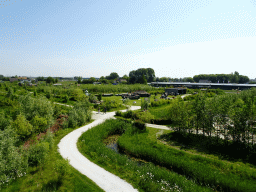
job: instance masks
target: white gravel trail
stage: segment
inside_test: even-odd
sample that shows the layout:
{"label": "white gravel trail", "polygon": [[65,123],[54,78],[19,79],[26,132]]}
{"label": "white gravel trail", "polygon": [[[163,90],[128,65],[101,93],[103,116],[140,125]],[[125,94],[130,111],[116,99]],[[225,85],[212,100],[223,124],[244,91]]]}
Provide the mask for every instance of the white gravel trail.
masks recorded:
{"label": "white gravel trail", "polygon": [[[93,127],[104,122],[106,119],[113,118],[116,112],[109,112],[106,114],[93,112],[93,118],[95,121],[87,125],[75,130],[67,135],[62,139],[58,145],[59,149],[58,150],[62,157],[66,159],[66,158],[70,160],[70,164],[76,169],[96,183],[100,187],[105,191],[110,192],[126,192],[139,191],[133,188],[133,186],[118,177],[95,164],[90,161],[79,152],[77,148],[77,143],[78,139],[84,132]],[[140,109],[140,106],[133,106],[129,109],[133,110]]]}

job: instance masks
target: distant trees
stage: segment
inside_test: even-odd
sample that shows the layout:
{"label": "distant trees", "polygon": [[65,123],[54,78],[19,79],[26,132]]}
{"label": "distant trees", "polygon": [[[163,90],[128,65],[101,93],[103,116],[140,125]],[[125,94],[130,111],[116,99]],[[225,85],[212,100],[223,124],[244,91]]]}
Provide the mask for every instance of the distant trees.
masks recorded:
{"label": "distant trees", "polygon": [[212,82],[213,83],[229,83],[227,82],[234,83],[239,83],[243,84],[249,82],[249,77],[241,75],[236,71],[234,73],[228,74],[205,74],[195,75],[193,78],[193,79],[195,82],[199,82],[199,80],[208,80]]}
{"label": "distant trees", "polygon": [[39,81],[45,81],[44,77],[42,77],[44,76],[40,77],[35,78]]}
{"label": "distant trees", "polygon": [[186,77],[182,80],[185,82],[194,82],[194,79],[191,77]]}
{"label": "distant trees", "polygon": [[46,80],[46,83],[50,84],[51,83],[55,83],[55,79],[49,76]]}
{"label": "distant trees", "polygon": [[118,78],[119,76],[116,72],[112,72],[109,76],[106,76],[106,79],[110,80],[114,80]]}
{"label": "distant trees", "polygon": [[155,80],[155,73],[153,69],[151,68],[139,68],[139,69],[131,71],[129,74],[129,83],[133,84],[138,83],[144,84],[145,82],[144,77],[143,79],[143,74],[147,82],[151,82]]}

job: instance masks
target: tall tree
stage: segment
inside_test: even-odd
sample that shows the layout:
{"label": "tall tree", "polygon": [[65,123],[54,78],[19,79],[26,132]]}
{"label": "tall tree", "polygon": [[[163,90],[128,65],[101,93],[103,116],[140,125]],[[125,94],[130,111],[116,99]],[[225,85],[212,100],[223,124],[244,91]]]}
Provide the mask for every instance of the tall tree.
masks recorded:
{"label": "tall tree", "polygon": [[109,76],[106,76],[106,79],[110,80],[114,80],[118,78],[119,76],[116,72],[112,72]]}
{"label": "tall tree", "polygon": [[142,79],[143,75],[144,75],[147,81],[147,82],[151,82],[155,80],[155,73],[153,69],[151,68],[139,68],[139,69],[131,71],[129,74],[129,81],[131,84],[138,83],[143,83]]}

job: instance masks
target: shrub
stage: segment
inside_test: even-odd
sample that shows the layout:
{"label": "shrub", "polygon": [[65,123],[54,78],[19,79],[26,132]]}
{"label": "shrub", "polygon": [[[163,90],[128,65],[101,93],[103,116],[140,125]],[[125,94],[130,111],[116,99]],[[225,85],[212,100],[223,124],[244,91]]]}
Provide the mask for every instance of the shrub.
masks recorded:
{"label": "shrub", "polygon": [[41,117],[40,117],[36,115],[30,122],[33,126],[34,128],[33,132],[35,132],[39,133],[44,132],[47,128],[47,120],[45,118]]}
{"label": "shrub", "polygon": [[42,163],[44,163],[48,155],[49,149],[49,143],[47,142],[41,142],[34,145],[33,145],[29,148],[28,155],[28,162],[30,166],[36,166]]}
{"label": "shrub", "polygon": [[61,160],[57,160],[55,163],[55,168],[54,168],[58,174],[58,179],[61,180],[62,180],[62,178],[70,174],[71,172],[70,166],[69,164],[69,160],[67,159],[59,159]]}
{"label": "shrub", "polygon": [[44,141],[49,143],[49,149],[52,149],[54,145],[54,134],[50,131],[48,130],[44,138]]}
{"label": "shrub", "polygon": [[154,115],[152,115],[149,111],[146,111],[142,112],[136,113],[137,118],[144,122],[149,123],[154,120]]}
{"label": "shrub", "polygon": [[9,127],[2,131],[0,129],[0,189],[3,184],[11,181],[18,177],[20,177],[26,174],[28,166],[26,157],[22,148],[18,149],[15,145],[15,134],[12,129]]}
{"label": "shrub", "polygon": [[139,129],[139,130],[144,132],[146,129],[145,123],[140,120],[136,120],[133,124],[135,127]]}
{"label": "shrub", "polygon": [[144,110],[148,110],[149,106],[149,102],[145,97],[143,102],[142,98],[141,101],[141,109]]}
{"label": "shrub", "polygon": [[25,138],[32,134],[33,129],[32,125],[26,120],[25,116],[21,115],[18,115],[15,121],[13,122],[12,122],[11,126],[13,127],[16,132],[16,134],[20,136],[20,138],[24,139]]}
{"label": "shrub", "polygon": [[68,120],[66,123],[65,121],[63,127],[67,127],[75,128],[75,127],[84,125],[86,122],[91,120],[91,109],[90,105],[88,101],[84,101],[86,102],[78,102],[74,105],[73,109],[70,110]]}
{"label": "shrub", "polygon": [[66,103],[70,100],[69,99],[68,95],[64,95],[62,98],[64,103]]}
{"label": "shrub", "polygon": [[51,96],[50,92],[48,92],[47,91],[46,96],[49,100],[51,97]]}
{"label": "shrub", "polygon": [[4,130],[5,128],[11,124],[11,121],[8,117],[7,119],[3,113],[0,113],[0,130]]}
{"label": "shrub", "polygon": [[122,117],[122,112],[121,111],[117,111],[116,110],[115,115],[118,116]]}
{"label": "shrub", "polygon": [[97,96],[97,98],[100,102],[102,99],[102,94],[99,93]]}

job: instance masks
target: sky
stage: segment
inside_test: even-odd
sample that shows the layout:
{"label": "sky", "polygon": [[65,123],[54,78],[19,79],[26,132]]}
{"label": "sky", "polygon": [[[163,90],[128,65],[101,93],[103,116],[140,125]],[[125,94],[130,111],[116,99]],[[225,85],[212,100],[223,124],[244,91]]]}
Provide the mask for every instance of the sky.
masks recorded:
{"label": "sky", "polygon": [[153,68],[157,77],[168,77],[175,78],[192,77],[199,74],[229,74],[236,71],[252,79],[256,78],[256,55],[255,51],[256,41],[256,0],[140,0],[4,0],[0,0],[0,75],[9,76],[16,75],[38,77],[36,76],[69,77],[79,76],[86,77],[97,77],[106,76],[113,72],[117,72],[119,76],[128,75],[130,71],[140,68]]}

